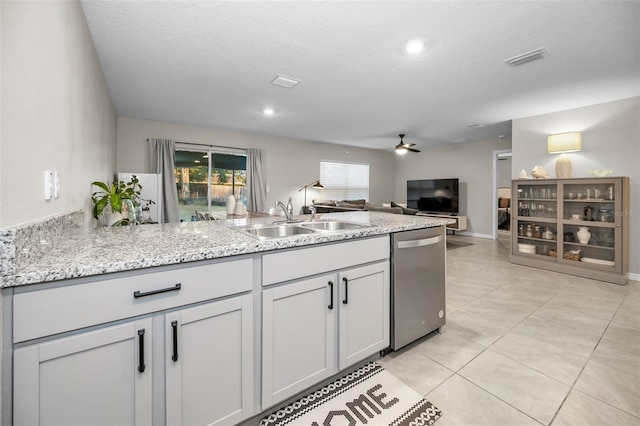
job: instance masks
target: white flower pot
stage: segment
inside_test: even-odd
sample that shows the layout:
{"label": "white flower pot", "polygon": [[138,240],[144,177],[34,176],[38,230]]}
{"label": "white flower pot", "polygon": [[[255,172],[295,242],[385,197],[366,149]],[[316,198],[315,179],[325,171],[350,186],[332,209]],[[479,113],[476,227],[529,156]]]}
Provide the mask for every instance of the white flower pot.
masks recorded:
{"label": "white flower pot", "polygon": [[112,212],[105,212],[106,226],[113,226],[113,224],[127,217],[124,213]]}

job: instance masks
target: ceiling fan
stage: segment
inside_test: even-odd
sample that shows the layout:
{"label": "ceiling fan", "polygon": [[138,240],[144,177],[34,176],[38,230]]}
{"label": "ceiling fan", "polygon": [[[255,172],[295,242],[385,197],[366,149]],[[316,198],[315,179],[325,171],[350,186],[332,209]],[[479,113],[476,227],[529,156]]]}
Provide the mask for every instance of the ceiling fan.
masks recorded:
{"label": "ceiling fan", "polygon": [[406,134],[399,134],[400,140],[400,142],[395,148],[397,154],[402,155],[409,151],[414,152],[419,152],[421,151],[411,147],[415,146],[415,143],[404,143],[403,139],[405,135]]}

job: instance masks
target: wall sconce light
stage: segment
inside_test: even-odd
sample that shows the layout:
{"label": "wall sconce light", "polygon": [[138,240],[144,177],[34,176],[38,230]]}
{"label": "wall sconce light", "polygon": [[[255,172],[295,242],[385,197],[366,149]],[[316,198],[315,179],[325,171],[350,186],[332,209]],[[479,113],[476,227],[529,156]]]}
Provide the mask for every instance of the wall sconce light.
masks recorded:
{"label": "wall sconce light", "polygon": [[307,205],[306,200],[306,189],[310,187],[316,189],[322,189],[324,185],[321,185],[319,179],[315,181],[310,183],[302,187],[298,190],[299,192],[303,190],[304,190],[304,204],[303,208],[306,214]]}
{"label": "wall sconce light", "polygon": [[565,154],[569,152],[577,152],[581,151],[581,132],[569,132],[557,134],[547,136],[547,148],[549,154],[562,153],[555,162],[555,173],[557,178],[570,178],[572,175],[572,164],[570,158]]}

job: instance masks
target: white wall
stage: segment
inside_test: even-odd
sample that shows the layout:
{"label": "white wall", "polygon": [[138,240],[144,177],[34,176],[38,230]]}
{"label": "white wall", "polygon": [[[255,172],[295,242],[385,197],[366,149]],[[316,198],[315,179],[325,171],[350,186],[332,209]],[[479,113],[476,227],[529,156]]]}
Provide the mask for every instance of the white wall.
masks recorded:
{"label": "white wall", "polygon": [[[76,1],[35,2],[27,1],[1,1],[2,92],[0,162],[0,227],[7,227],[78,209],[85,209],[86,223],[90,224],[91,196],[91,181],[111,179],[116,169],[116,116],[80,3]],[[44,201],[44,181],[43,174],[44,170],[55,170],[60,174],[61,192],[59,199]]]}
{"label": "white wall", "polygon": [[465,143],[449,144],[426,149],[419,153],[408,153],[403,156],[396,156],[395,201],[406,202],[406,181],[416,179],[458,178],[460,182],[460,214],[468,217],[467,229],[466,233],[478,236],[492,238],[493,230],[493,215],[495,209],[493,203],[493,151],[511,149],[510,138]]}
{"label": "white wall", "polygon": [[555,176],[555,161],[558,155],[548,155],[546,145],[546,135],[569,131],[582,131],[582,152],[568,154],[572,159],[574,177],[589,177],[588,171],[596,169],[612,169],[614,176],[629,176],[631,181],[630,220],[630,273],[640,274],[640,96],[617,101],[525,118],[513,120],[512,149],[512,177],[517,178],[519,170],[523,168],[529,172],[536,165],[540,165],[549,171],[550,178]]}
{"label": "white wall", "polygon": [[[289,196],[293,196],[294,211],[298,212],[304,203],[304,192],[298,192],[299,188],[319,178],[320,160],[346,161],[370,164],[370,191],[369,200],[374,203],[380,203],[387,200],[392,196],[394,188],[394,153],[386,151],[380,151],[323,143],[314,143],[307,141],[282,138],[252,133],[190,126],[120,117],[118,117],[118,171],[127,172],[149,172],[150,168],[147,138],[165,138],[187,143],[224,146],[238,148],[257,148],[265,150],[267,183],[271,191],[267,194],[267,205],[273,205],[277,200],[285,202]],[[321,198],[321,191],[307,190],[307,203],[313,198]]]}

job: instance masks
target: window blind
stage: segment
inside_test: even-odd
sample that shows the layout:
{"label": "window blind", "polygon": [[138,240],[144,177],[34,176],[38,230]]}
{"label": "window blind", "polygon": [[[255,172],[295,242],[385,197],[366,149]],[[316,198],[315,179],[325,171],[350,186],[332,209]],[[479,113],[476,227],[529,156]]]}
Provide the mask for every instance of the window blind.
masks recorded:
{"label": "window blind", "polygon": [[369,195],[369,164],[353,163],[329,161],[322,160],[320,163],[320,181],[323,186],[322,195],[322,199],[339,200],[368,199]]}

